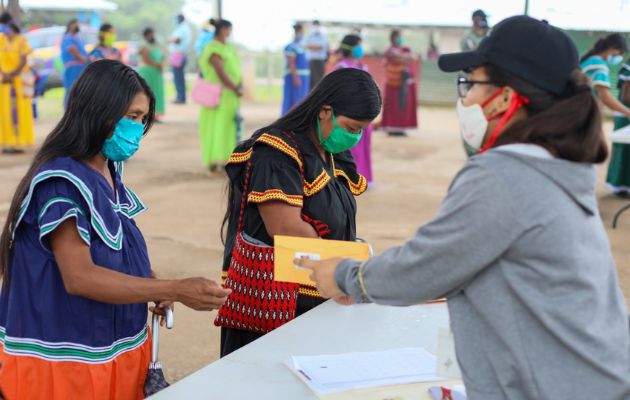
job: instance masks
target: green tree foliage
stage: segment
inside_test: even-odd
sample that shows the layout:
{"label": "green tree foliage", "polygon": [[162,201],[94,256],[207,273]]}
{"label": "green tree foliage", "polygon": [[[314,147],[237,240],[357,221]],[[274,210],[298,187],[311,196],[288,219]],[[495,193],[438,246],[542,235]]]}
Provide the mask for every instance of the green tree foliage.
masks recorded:
{"label": "green tree foliage", "polygon": [[111,23],[115,26],[119,39],[124,40],[140,40],[142,37],[142,31],[147,27],[152,27],[155,31],[159,39],[164,43],[168,38],[170,34],[175,27],[174,21],[174,17],[181,12],[185,0],[113,0],[119,5],[116,11],[103,15],[102,21]]}

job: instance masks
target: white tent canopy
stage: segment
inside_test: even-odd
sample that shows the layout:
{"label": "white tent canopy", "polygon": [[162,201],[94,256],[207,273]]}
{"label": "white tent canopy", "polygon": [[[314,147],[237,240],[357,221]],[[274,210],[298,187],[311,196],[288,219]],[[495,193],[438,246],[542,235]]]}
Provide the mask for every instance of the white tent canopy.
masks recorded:
{"label": "white tent canopy", "polygon": [[117,9],[117,4],[111,1],[103,0],[65,0],[61,1],[57,0],[21,0],[20,3],[21,8],[25,10],[38,10],[61,11],[69,10],[74,11],[113,11]]}
{"label": "white tent canopy", "polygon": [[[250,47],[260,49],[281,47],[292,38],[291,24],[298,20],[342,21],[359,25],[366,23],[394,26],[470,26],[472,12],[479,7],[489,14],[489,21],[492,25],[509,16],[524,13],[525,0],[430,0],[269,0],[263,1],[241,0],[223,0],[224,17],[234,22],[234,35],[236,40]],[[548,20],[551,24],[566,29],[613,31],[630,31],[630,0],[598,0],[596,8],[592,3],[572,0],[529,0],[529,14],[536,18]]]}

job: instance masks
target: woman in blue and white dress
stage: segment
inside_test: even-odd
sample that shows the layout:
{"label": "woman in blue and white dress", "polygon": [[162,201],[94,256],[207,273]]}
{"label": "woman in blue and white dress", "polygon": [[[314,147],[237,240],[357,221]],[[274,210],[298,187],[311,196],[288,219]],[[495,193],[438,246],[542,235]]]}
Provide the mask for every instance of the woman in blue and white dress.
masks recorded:
{"label": "woman in blue and white dress", "polygon": [[[621,64],[624,54],[628,49],[626,39],[621,34],[615,33],[599,39],[594,45],[592,49],[582,56],[580,68],[590,79],[595,93],[602,103],[613,111],[615,115],[615,129],[622,127],[619,123],[620,120],[627,121],[630,116],[630,109],[619,99],[615,98],[611,92],[612,85],[610,75],[610,68]],[[620,196],[626,196],[630,194],[630,187],[623,183],[630,180],[630,175],[624,177],[624,171],[619,169],[623,167],[624,150],[630,147],[629,145],[619,144],[613,144],[607,180],[607,187],[614,193]],[[620,77],[626,76],[620,73]]]}

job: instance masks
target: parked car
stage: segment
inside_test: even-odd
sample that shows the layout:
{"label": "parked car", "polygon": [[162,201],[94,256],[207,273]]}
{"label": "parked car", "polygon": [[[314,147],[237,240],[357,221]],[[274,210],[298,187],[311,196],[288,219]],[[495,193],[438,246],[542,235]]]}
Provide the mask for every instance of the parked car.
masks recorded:
{"label": "parked car", "polygon": [[[25,35],[33,51],[29,59],[29,63],[36,71],[43,83],[44,90],[59,87],[63,87],[63,75],[64,67],[61,58],[61,43],[66,30],[65,26],[52,26],[27,32]],[[113,45],[122,53],[122,61],[131,66],[136,67],[139,61],[138,50],[138,43],[131,41],[118,41]],[[80,34],[85,44],[86,49],[89,53],[94,47],[98,41],[98,31],[87,26],[81,26]]]}

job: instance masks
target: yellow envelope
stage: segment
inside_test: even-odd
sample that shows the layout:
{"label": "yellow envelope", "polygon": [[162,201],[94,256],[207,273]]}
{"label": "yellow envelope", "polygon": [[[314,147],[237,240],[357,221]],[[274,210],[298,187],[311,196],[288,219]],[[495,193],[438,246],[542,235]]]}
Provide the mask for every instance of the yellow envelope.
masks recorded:
{"label": "yellow envelope", "polygon": [[313,260],[324,260],[337,257],[346,258],[350,258],[362,261],[369,259],[370,255],[370,246],[366,243],[306,238],[283,236],[275,236],[274,239],[274,280],[282,282],[287,282],[298,283],[306,285],[315,286],[314,282],[309,279],[310,271],[296,266],[292,261],[297,258],[307,258]]}

